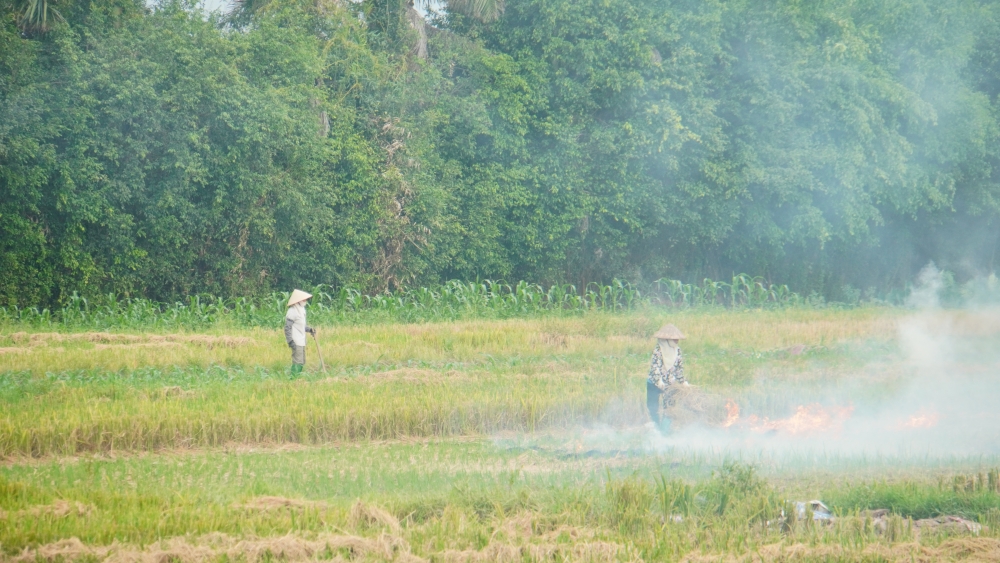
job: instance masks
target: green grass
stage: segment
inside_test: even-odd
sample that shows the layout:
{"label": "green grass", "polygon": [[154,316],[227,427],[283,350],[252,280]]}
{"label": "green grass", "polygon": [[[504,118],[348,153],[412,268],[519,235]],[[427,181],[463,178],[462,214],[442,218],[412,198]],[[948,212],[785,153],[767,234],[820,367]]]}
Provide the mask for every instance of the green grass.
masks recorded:
{"label": "green grass", "polygon": [[996,491],[957,492],[952,489],[911,481],[891,483],[877,481],[873,483],[832,491],[826,496],[830,501],[844,511],[883,508],[915,518],[927,518],[943,514],[958,515],[973,519],[996,518],[1000,497]]}
{"label": "green grass", "polygon": [[[771,284],[761,278],[739,273],[728,282],[705,279],[699,284],[664,279],[658,280],[642,291],[628,283],[617,279],[606,285],[591,283],[581,289],[568,283],[545,287],[523,281],[514,284],[489,280],[472,282],[450,281],[433,287],[401,288],[381,294],[365,294],[352,287],[333,288],[323,285],[308,289],[314,296],[310,303],[314,320],[322,324],[364,324],[394,322],[418,322],[576,315],[597,311],[612,312],[628,311],[654,304],[664,304],[683,309],[698,308],[779,308],[806,304],[806,300],[783,285]],[[35,307],[0,307],[0,324],[14,327],[105,330],[110,329],[163,329],[225,327],[274,327],[283,315],[290,292],[275,292],[254,298],[225,298],[209,295],[190,296],[186,302],[162,303],[140,298],[110,295],[85,298],[75,293],[64,303],[54,309]]]}
{"label": "green grass", "polygon": [[[402,560],[411,556],[434,560],[717,560],[725,554],[780,559],[787,548],[803,561],[983,559],[1000,550],[1000,494],[968,477],[1000,468],[998,456],[942,457],[827,452],[721,451],[706,447],[652,447],[645,431],[644,379],[656,327],[672,321],[689,335],[683,346],[689,379],[710,393],[732,397],[748,412],[783,417],[804,398],[820,396],[825,403],[874,405],[898,392],[909,374],[894,336],[901,311],[890,309],[643,309],[627,312],[413,324],[325,325],[319,330],[328,373],[311,368],[294,380],[286,370],[287,356],[279,331],[216,326],[202,333],[124,330],[98,333],[8,330],[0,334],[0,511],[0,560],[45,545],[27,558],[100,560],[112,544],[121,558],[147,557],[186,563],[205,560]],[[953,513],[992,526],[976,540],[917,535],[906,520]],[[818,526],[781,516],[787,500],[824,499],[841,518],[835,526]],[[968,346],[987,351],[997,336],[972,313],[941,312],[941,322],[970,337]],[[894,511],[890,532],[873,529],[862,512],[879,507]],[[55,543],[77,537],[82,544]]]}
{"label": "green grass", "polygon": [[[891,508],[902,517],[920,518],[933,513],[934,506],[972,518],[989,519],[1000,507],[1000,495],[957,493],[929,481],[870,485],[815,483],[810,490],[788,491],[768,483],[793,476],[806,477],[822,465],[800,460],[763,476],[750,465],[709,456],[695,461],[679,452],[629,457],[567,455],[559,449],[539,448],[526,451],[481,440],[402,443],[356,443],[289,451],[247,449],[105,459],[75,459],[0,468],[0,505],[8,514],[7,526],[0,528],[0,541],[7,553],[73,536],[90,545],[106,545],[115,541],[144,546],[160,539],[220,532],[235,536],[276,537],[290,532],[305,537],[335,530],[363,536],[379,532],[351,520],[351,507],[357,500],[386,509],[402,524],[399,532],[421,557],[448,550],[482,549],[513,521],[527,520],[531,526],[554,531],[562,526],[638,550],[646,560],[677,556],[699,548],[712,552],[740,551],[776,542],[815,541],[839,545],[848,536],[862,546],[885,541],[875,533],[848,534],[852,514],[864,508]],[[844,518],[843,529],[815,529],[802,522],[781,531],[781,512],[789,493],[824,499]],[[83,508],[63,517],[31,510],[62,500]],[[272,509],[252,508],[261,497],[280,497],[297,503]],[[506,538],[514,544],[548,541],[537,533],[528,538]],[[448,530],[456,520],[463,523],[457,536]],[[965,460],[958,465],[972,467],[976,460]]]}
{"label": "green grass", "polygon": [[[219,446],[231,443],[320,443],[336,440],[368,440],[493,433],[501,430],[525,432],[590,423],[633,424],[644,422],[644,375],[651,347],[649,335],[665,320],[643,314],[613,315],[599,313],[573,318],[328,328],[321,331],[330,373],[311,372],[292,381],[282,366],[288,353],[276,332],[220,332],[214,335],[178,335],[170,341],[135,341],[150,336],[109,333],[60,334],[44,333],[4,336],[22,352],[0,357],[12,369],[0,377],[0,397],[6,405],[0,417],[0,457],[64,455],[98,451],[148,451],[162,448]],[[804,312],[691,312],[672,315],[692,336],[685,349],[687,366],[695,383],[733,394],[765,416],[783,413],[796,395],[829,378],[829,370],[849,370],[875,352],[841,347],[837,339],[870,340],[890,318],[871,311]],[[755,374],[768,369],[785,394],[754,383]],[[154,365],[106,371],[94,365],[98,362]],[[799,342],[815,348],[791,357],[784,348]],[[93,340],[112,343],[99,350],[85,347]],[[828,369],[803,377],[812,367],[830,364]],[[239,341],[238,346],[205,346],[210,343]],[[187,361],[188,365],[168,365],[170,361]]]}

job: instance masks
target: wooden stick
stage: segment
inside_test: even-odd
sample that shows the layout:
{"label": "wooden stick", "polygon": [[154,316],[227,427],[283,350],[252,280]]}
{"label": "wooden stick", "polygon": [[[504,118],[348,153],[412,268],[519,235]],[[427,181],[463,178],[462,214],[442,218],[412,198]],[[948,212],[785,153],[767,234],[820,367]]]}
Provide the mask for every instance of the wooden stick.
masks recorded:
{"label": "wooden stick", "polygon": [[321,368],[324,374],[326,374],[325,364],[323,358],[319,343],[315,332],[313,332],[312,335],[314,339],[319,357],[321,365]]}

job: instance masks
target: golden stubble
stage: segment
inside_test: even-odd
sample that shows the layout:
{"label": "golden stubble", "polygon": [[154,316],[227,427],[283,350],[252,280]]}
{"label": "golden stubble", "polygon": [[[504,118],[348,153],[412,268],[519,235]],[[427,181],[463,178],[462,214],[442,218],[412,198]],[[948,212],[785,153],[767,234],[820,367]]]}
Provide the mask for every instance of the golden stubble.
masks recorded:
{"label": "golden stubble", "polygon": [[[572,356],[580,359],[648,353],[652,345],[651,334],[665,321],[679,325],[689,338],[682,345],[696,349],[708,346],[739,350],[774,350],[798,345],[826,346],[847,340],[893,338],[901,312],[889,309],[850,310],[718,311],[685,311],[653,310],[617,315],[595,313],[582,316],[527,319],[320,327],[318,337],[326,364],[331,368],[408,363],[480,362],[502,357]],[[113,371],[143,368],[230,366],[260,366],[278,369],[291,361],[281,330],[226,328],[211,329],[205,333],[69,332],[29,332],[0,327],[0,371],[30,371],[36,373],[94,369]],[[311,338],[307,345],[310,364],[318,361],[311,351],[316,342]]]}

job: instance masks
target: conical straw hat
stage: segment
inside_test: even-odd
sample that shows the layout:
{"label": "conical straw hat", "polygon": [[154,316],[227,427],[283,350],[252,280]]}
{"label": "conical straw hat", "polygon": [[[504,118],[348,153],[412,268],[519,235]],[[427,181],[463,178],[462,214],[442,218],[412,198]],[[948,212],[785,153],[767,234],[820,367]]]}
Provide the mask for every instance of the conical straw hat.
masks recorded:
{"label": "conical straw hat", "polygon": [[288,307],[306,300],[312,297],[312,294],[306,292],[298,289],[294,289],[288,301],[287,306]]}
{"label": "conical straw hat", "polygon": [[667,324],[660,328],[658,332],[654,334],[654,337],[660,340],[680,340],[686,338],[682,332],[673,324]]}

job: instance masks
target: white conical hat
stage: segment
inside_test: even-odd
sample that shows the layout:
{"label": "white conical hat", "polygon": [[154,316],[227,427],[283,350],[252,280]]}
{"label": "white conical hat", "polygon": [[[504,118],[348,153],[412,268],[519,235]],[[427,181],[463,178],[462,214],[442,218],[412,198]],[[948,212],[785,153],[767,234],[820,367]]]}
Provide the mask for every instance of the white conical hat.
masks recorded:
{"label": "white conical hat", "polygon": [[686,338],[676,326],[672,324],[665,324],[657,333],[653,334],[655,338],[663,340],[671,339],[676,340],[684,339]]}
{"label": "white conical hat", "polygon": [[287,306],[288,307],[306,300],[312,297],[312,294],[306,292],[298,289],[294,289],[288,301]]}

